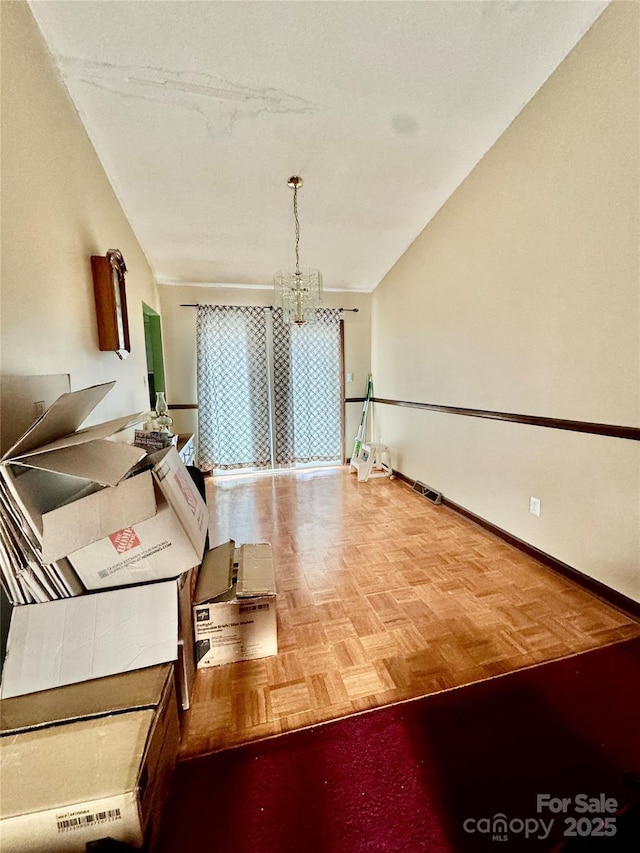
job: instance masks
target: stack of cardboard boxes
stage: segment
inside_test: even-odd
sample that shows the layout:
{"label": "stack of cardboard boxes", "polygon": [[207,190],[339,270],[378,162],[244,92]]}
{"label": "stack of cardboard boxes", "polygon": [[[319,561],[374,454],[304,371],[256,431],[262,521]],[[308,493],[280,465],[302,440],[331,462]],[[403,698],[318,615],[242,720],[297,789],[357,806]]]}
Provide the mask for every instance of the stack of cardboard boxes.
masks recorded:
{"label": "stack of cardboard boxes", "polygon": [[186,709],[194,670],[191,601],[207,533],[208,515],[206,504],[173,446],[149,455],[143,450],[109,438],[136,419],[129,417],[83,429],[78,428],[114,384],[110,383],[62,395],[2,458],[0,467],[3,543],[2,576],[8,596],[14,605],[34,603],[38,606],[15,607],[11,620],[0,694],[5,698],[181,659],[180,702]]}
{"label": "stack of cardboard boxes", "polygon": [[208,508],[174,446],[151,453],[112,438],[138,418],[125,418],[85,429],[79,427],[111,388],[112,383],[62,395],[0,460],[0,553],[3,585],[13,605],[0,692],[2,700],[0,755],[3,786],[0,807],[0,838],[3,850],[84,850],[88,841],[107,838],[149,848],[156,834],[179,744],[178,707],[188,708],[196,665],[207,666],[277,653],[275,589],[269,544],[236,548],[231,541],[208,552],[200,572],[208,525]]}
{"label": "stack of cardboard boxes", "polygon": [[113,385],[107,384],[61,396],[4,456],[0,464],[0,563],[3,585],[13,607],[1,684],[0,745],[2,792],[0,803],[0,843],[3,850],[85,850],[87,842],[106,838],[150,849],[156,836],[179,745],[178,705],[186,709],[195,669],[192,598],[207,531],[208,509],[174,447],[151,454],[111,437],[137,420],[129,417],[85,429],[78,428]]}

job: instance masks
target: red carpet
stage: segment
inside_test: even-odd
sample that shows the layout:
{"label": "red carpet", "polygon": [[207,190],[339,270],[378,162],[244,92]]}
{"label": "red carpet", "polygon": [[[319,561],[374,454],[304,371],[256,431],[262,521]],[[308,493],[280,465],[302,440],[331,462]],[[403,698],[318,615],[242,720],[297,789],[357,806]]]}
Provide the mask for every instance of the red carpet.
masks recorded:
{"label": "red carpet", "polygon": [[[161,833],[161,853],[202,850],[215,853],[438,853],[442,851],[636,851],[640,850],[640,638],[469,686],[178,765]],[[537,795],[569,799],[564,811],[537,810]],[[500,812],[508,827],[490,822]],[[492,827],[502,839],[492,840]]]}

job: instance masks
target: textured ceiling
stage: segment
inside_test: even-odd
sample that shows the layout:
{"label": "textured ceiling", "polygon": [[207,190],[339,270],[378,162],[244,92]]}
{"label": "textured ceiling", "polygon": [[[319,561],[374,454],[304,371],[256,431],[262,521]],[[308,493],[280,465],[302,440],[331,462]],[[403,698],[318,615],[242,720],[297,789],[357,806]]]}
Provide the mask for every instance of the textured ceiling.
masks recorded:
{"label": "textured ceiling", "polygon": [[371,291],[608,4],[604,2],[425,1],[421,2],[295,2],[151,1],[31,0],[31,7],[99,157],[160,283],[270,285],[274,271],[294,263],[292,195],[286,180],[295,173],[305,180],[299,195],[302,264],[321,268],[327,289]]}

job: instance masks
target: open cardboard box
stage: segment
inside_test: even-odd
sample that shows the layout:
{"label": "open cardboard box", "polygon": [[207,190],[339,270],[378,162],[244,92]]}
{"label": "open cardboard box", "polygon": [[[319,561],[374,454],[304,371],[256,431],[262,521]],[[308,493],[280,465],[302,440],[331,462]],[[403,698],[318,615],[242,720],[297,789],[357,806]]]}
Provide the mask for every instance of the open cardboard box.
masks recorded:
{"label": "open cardboard box", "polygon": [[79,426],[116,383],[109,383],[62,395],[0,460],[0,469],[6,490],[28,525],[30,533],[40,549],[43,565],[67,558],[87,589],[92,590],[173,577],[200,563],[208,525],[207,507],[174,447],[147,456],[143,450],[108,437],[140,420],[142,416],[130,416],[80,430]]}
{"label": "open cardboard box", "polygon": [[128,585],[174,577],[201,562],[208,526],[208,514],[207,507],[175,448],[171,448],[154,452],[146,458],[152,469],[132,478],[152,477],[155,485],[154,513],[144,520],[129,523],[123,528],[112,528],[107,535],[68,555],[68,559],[87,589],[92,590]]}
{"label": "open cardboard box", "polygon": [[[0,459],[0,470],[12,497],[40,543],[44,563],[52,562],[110,532],[103,532],[104,525],[117,527],[154,515],[155,509],[151,485],[135,479],[123,482],[135,464],[145,456],[144,451],[121,442],[109,441],[109,437],[139,421],[142,415],[125,417],[80,430],[80,425],[116,384],[112,382],[62,395]],[[124,495],[131,489],[136,490],[134,519]],[[90,496],[92,500],[86,505],[83,500]]]}
{"label": "open cardboard box", "polygon": [[197,667],[206,667],[276,655],[278,649],[277,638],[276,592],[271,545],[266,543],[246,544],[235,550],[235,542],[231,540],[206,552],[204,558],[195,592],[193,617],[195,636]]}
{"label": "open cardboard box", "polygon": [[179,745],[179,730],[172,666],[166,665],[3,702],[3,730],[0,739],[0,765],[3,783],[0,807],[0,833],[3,849],[26,851],[85,851],[87,843],[107,838],[150,850],[158,832]]}

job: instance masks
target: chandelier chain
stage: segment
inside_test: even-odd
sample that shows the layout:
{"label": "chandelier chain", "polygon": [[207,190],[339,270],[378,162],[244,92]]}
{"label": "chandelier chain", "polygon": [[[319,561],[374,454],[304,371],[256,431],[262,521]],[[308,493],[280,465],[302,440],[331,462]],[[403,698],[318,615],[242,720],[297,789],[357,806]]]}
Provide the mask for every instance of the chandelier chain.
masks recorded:
{"label": "chandelier chain", "polygon": [[293,208],[295,227],[295,270],[280,270],[274,276],[274,293],[276,305],[282,308],[284,322],[300,326],[317,321],[317,311],[319,304],[322,300],[322,275],[319,269],[306,269],[302,271],[300,267],[300,224],[298,212],[298,191],[303,185],[302,177],[293,175],[287,182],[288,186],[294,191],[293,202]]}
{"label": "chandelier chain", "polygon": [[297,194],[298,188],[296,184],[293,188],[294,192],[294,198],[293,202],[295,226],[295,243],[296,265],[295,271],[296,275],[300,275],[299,258],[300,229],[297,204]]}

